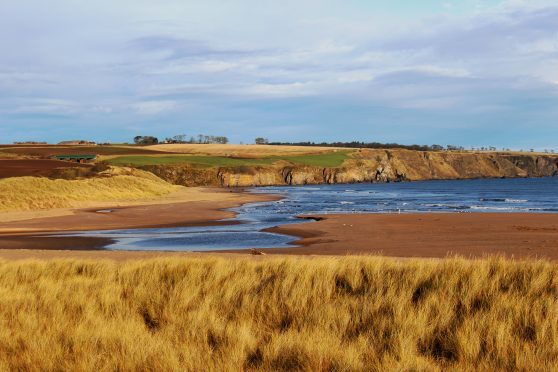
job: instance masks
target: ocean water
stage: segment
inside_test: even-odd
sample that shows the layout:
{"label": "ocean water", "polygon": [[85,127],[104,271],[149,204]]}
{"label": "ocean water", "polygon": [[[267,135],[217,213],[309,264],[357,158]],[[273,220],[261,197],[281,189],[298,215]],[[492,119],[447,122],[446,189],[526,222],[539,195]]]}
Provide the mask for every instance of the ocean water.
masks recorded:
{"label": "ocean water", "polygon": [[256,193],[276,194],[283,197],[281,201],[247,204],[232,210],[238,213],[236,219],[240,224],[219,226],[120,230],[78,233],[72,235],[107,237],[114,239],[115,243],[106,248],[116,250],[148,250],[193,251],[285,247],[296,239],[292,237],[260,231],[273,226],[302,222],[296,216],[306,214],[359,213],[430,213],[443,212],[466,213],[501,212],[558,213],[558,177],[554,178],[433,181],[380,184],[329,185],[255,188],[249,191]]}

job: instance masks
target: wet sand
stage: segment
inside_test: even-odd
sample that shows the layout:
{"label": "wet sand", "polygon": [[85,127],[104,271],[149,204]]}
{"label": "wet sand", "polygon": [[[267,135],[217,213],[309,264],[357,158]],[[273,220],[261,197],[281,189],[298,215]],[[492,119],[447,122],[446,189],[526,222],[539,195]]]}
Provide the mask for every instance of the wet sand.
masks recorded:
{"label": "wet sand", "polygon": [[302,246],[284,249],[267,249],[266,253],[287,254],[326,255],[371,254],[398,257],[446,257],[450,255],[457,255],[467,257],[483,257],[489,255],[501,255],[517,258],[535,258],[558,259],[558,214],[512,213],[441,213],[439,214],[385,214],[312,216],[323,220],[273,228],[268,231],[297,236],[301,239],[293,243]]}

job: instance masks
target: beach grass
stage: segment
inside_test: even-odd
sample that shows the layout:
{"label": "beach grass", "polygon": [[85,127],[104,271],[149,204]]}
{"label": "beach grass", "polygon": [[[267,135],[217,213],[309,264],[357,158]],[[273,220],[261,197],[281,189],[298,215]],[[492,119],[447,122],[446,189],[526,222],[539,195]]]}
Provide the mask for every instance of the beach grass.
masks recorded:
{"label": "beach grass", "polygon": [[97,177],[77,180],[51,179],[39,177],[17,177],[0,179],[0,211],[23,211],[59,208],[74,207],[78,202],[101,201],[129,201],[156,197],[168,194],[180,188],[180,186],[171,185],[151,173],[135,169],[112,168],[108,171],[102,173]]}
{"label": "beach grass", "polygon": [[119,263],[108,261],[0,261],[0,370],[157,370],[174,371],[221,370],[297,370],[320,371],[407,370],[552,370],[558,363],[558,264],[541,261],[510,261],[502,259],[472,260],[401,260],[367,257],[326,258],[228,258],[209,256],[200,258],[173,258]]}
{"label": "beach grass", "polygon": [[188,164],[201,167],[223,167],[254,166],[271,165],[280,161],[301,165],[328,167],[339,167],[348,157],[349,151],[339,151],[319,154],[310,154],[287,156],[270,156],[250,158],[202,155],[184,155],[148,156],[139,155],[121,156],[107,159],[107,162],[114,165],[129,166],[164,165],[173,164]]}

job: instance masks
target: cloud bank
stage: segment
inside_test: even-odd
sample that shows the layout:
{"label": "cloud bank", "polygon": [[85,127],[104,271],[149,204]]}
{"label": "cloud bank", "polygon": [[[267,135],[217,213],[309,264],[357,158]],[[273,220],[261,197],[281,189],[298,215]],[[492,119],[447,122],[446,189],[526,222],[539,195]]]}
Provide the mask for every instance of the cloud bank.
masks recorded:
{"label": "cloud bank", "polygon": [[124,1],[116,3],[102,0],[89,4],[57,0],[42,5],[27,1],[0,4],[0,142],[29,139],[59,140],[81,136],[98,140],[128,140],[135,134],[213,133],[226,135],[235,141],[250,141],[256,136],[266,136],[276,140],[358,140],[548,148],[556,148],[555,135],[558,116],[558,7],[549,2],[477,2],[425,1],[423,7],[412,9],[400,0],[384,6],[357,1],[287,1],[282,3],[267,1]]}

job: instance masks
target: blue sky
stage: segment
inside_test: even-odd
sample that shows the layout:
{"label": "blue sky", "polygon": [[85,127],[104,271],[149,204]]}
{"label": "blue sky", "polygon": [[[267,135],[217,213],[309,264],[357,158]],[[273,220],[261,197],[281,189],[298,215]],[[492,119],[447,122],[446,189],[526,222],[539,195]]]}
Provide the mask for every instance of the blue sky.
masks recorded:
{"label": "blue sky", "polygon": [[558,5],[555,1],[443,0],[402,1],[266,0],[204,0],[118,1],[23,0],[0,2],[0,143],[21,140],[46,140],[51,142],[81,138],[102,141],[130,141],[134,135],[214,134],[227,136],[234,142],[252,142],[254,137],[263,136],[276,141],[339,141],[352,140],[430,144],[523,148],[558,149]]}

